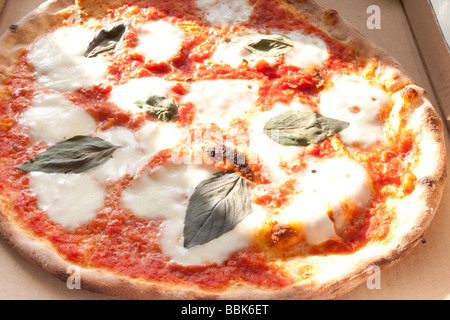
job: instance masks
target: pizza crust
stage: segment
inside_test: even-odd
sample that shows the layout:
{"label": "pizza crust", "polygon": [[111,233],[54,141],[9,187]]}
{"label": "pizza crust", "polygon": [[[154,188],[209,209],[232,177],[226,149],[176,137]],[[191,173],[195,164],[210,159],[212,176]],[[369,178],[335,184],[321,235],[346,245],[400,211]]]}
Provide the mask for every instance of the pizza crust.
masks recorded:
{"label": "pizza crust", "polygon": [[17,60],[25,51],[27,46],[33,42],[36,38],[46,32],[63,19],[69,17],[75,7],[69,7],[74,4],[74,0],[51,0],[44,3],[34,11],[30,13],[17,23],[15,29],[10,29],[0,37],[1,48],[0,46],[0,85],[4,83],[9,78]]}
{"label": "pizza crust", "polygon": [[[281,263],[286,270],[290,270],[293,275],[299,266],[307,265],[312,268],[311,277],[307,279],[297,278],[297,284],[278,290],[263,289],[241,283],[236,283],[222,290],[204,290],[199,288],[155,282],[147,282],[92,268],[81,268],[82,288],[116,297],[130,299],[330,299],[335,298],[355,288],[370,276],[368,272],[370,266],[375,265],[383,270],[404,258],[420,241],[422,236],[428,227],[440,202],[446,179],[446,154],[443,135],[443,125],[441,119],[427,98],[424,90],[415,85],[408,75],[390,55],[367,40],[333,10],[326,9],[309,0],[292,0],[285,4],[288,10],[299,9],[313,25],[327,32],[332,37],[352,46],[355,55],[362,65],[370,61],[365,67],[365,77],[380,80],[391,94],[397,93],[403,124],[415,134],[415,143],[421,152],[421,158],[416,169],[418,181],[414,192],[402,200],[397,207],[398,223],[395,233],[390,234],[384,242],[372,244],[350,255],[300,258]],[[45,3],[18,23],[18,28],[14,31],[9,31],[0,38],[0,85],[10,78],[16,60],[37,37],[68,17],[76,10],[75,0],[52,0]],[[8,214],[0,214],[0,232],[9,243],[25,257],[39,265],[48,272],[65,281],[69,278],[67,271],[71,264],[60,256],[49,243],[37,238],[22,229],[10,219]],[[104,1],[79,1],[83,7],[92,9],[84,12],[97,13],[108,3]],[[14,214],[7,197],[0,198],[1,212]]]}
{"label": "pizza crust", "polygon": [[364,68],[369,60],[370,61],[367,72],[371,73],[373,77],[384,85],[387,92],[392,93],[399,91],[407,85],[414,83],[404,68],[388,53],[383,49],[370,41],[349,23],[345,19],[341,17],[337,11],[333,9],[328,9],[320,6],[311,0],[287,0],[302,12],[312,24],[321,30],[326,32],[331,37],[351,47],[355,60],[356,64],[360,63]]}

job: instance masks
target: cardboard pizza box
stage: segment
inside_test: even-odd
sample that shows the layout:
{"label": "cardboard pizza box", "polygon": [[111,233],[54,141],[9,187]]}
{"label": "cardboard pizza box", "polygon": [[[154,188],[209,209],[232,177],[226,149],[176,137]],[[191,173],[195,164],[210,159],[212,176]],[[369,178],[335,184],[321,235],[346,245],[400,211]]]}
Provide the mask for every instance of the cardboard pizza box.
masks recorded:
{"label": "cardboard pizza box", "polygon": [[[323,6],[335,9],[364,35],[388,52],[398,60],[418,84],[427,90],[431,101],[441,115],[448,128],[450,128],[450,56],[448,47],[432,6],[443,8],[450,2],[441,0],[339,0],[316,0]],[[375,283],[364,283],[341,298],[343,300],[356,300],[367,299],[371,300],[428,299],[439,300],[450,299],[450,184],[447,184],[441,204],[430,227],[424,235],[423,240],[406,258],[380,274]],[[0,300],[15,299],[108,299],[105,296],[74,288],[46,273],[41,269],[23,258],[4,241],[0,240]],[[4,32],[26,14],[41,4],[45,0],[0,0],[0,33]],[[446,141],[448,150],[450,150],[449,135],[447,130]],[[445,33],[450,32],[444,28]]]}

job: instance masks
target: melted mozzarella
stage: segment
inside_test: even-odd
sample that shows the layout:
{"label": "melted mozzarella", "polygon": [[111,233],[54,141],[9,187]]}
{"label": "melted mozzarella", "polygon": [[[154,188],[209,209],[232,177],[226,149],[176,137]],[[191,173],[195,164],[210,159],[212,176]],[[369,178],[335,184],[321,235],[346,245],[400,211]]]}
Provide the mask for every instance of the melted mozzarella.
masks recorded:
{"label": "melted mozzarella", "polygon": [[196,186],[202,181],[210,177],[214,173],[210,169],[195,165],[182,165],[180,166],[167,166],[159,168],[157,172],[151,175],[145,174],[138,179],[128,188],[123,193],[121,202],[124,208],[131,210],[136,215],[152,219],[173,219],[180,218],[184,219],[184,214],[187,206],[188,198],[194,191]]}
{"label": "melted mozzarella", "polygon": [[202,9],[205,14],[206,18],[211,24],[216,25],[235,25],[243,22],[247,22],[253,10],[253,6],[249,2],[248,0],[196,0],[197,6]]}
{"label": "melted mozzarella", "polygon": [[184,220],[189,198],[194,192],[197,185],[202,181],[211,177],[214,171],[209,168],[190,164],[192,165],[165,165],[150,175],[144,175],[135,180],[132,185],[123,192],[121,205],[139,216],[154,219],[163,219],[160,235],[161,246],[164,253],[177,263],[187,265],[198,265],[208,263],[221,263],[228,258],[231,253],[248,246],[252,237],[265,217],[265,213],[257,208],[250,216],[239,224],[232,230],[218,238],[205,244],[188,249],[183,246],[183,236]]}
{"label": "melted mozzarella", "polygon": [[173,82],[167,81],[157,77],[148,77],[144,78],[131,79],[125,84],[114,87],[110,96],[110,100],[122,109],[134,113],[144,113],[145,111],[137,106],[136,102],[144,102],[151,96],[157,95],[158,96],[167,96],[171,88],[174,84]]}
{"label": "melted mozzarella", "polygon": [[278,218],[285,223],[301,223],[308,243],[313,244],[318,244],[331,239],[337,238],[334,225],[329,217],[329,213],[334,212],[338,214],[343,202],[347,201],[361,208],[366,206],[371,197],[371,187],[370,178],[364,168],[357,162],[349,158],[339,157],[341,158],[317,159],[308,163],[307,168],[297,176],[298,186],[298,191],[293,200],[289,205],[280,212]]}
{"label": "melted mozzarella", "polygon": [[137,52],[145,56],[148,60],[159,61],[170,61],[180,50],[185,37],[184,31],[174,24],[163,21],[150,22],[152,23],[136,25],[135,27],[138,37],[139,42],[136,48]]}
{"label": "melted mozzarella", "polygon": [[90,170],[85,173],[93,177],[104,185],[115,181],[126,175],[134,176],[139,168],[144,164],[147,158],[136,138],[134,132],[124,127],[114,127],[106,131],[100,132],[96,135],[116,146],[120,147],[115,150],[112,157],[104,164]]}
{"label": "melted mozzarella", "polygon": [[383,139],[382,126],[379,119],[380,109],[391,101],[388,94],[378,86],[370,83],[362,77],[353,75],[341,75],[332,78],[333,85],[328,89],[323,92],[320,96],[319,111],[325,116],[349,122],[350,126],[341,132],[339,134],[343,142],[350,145],[357,144],[363,147],[367,147]]}
{"label": "melted mozzarella", "polygon": [[318,37],[310,35],[305,35],[301,33],[297,32],[292,32],[284,34],[292,40],[294,44],[293,49],[285,54],[285,59],[287,63],[301,68],[308,68],[314,66],[322,68],[324,62],[328,59],[329,55],[326,43]]}
{"label": "melted mozzarella", "polygon": [[[274,33],[284,35],[291,39],[293,42],[293,47],[288,53],[284,54],[286,63],[302,68],[309,68],[314,66],[322,68],[324,62],[328,59],[329,55],[326,43],[318,37],[307,35],[297,32],[285,33],[274,31]],[[210,59],[211,62],[222,64],[227,64],[233,67],[238,67],[245,61],[252,67],[256,65],[259,61],[263,60],[272,65],[276,63],[277,57],[265,57],[252,53],[246,49],[240,43],[224,42],[218,45]],[[250,32],[258,32],[253,30]]]}
{"label": "melted mozzarella", "polygon": [[90,42],[96,33],[92,30],[81,27],[71,27],[69,28],[61,28],[53,32],[38,40],[33,46],[28,55],[28,59],[34,67],[37,74],[37,82],[53,90],[64,91],[79,90],[81,87],[92,86],[104,80],[107,72],[108,63],[105,57],[101,55],[93,58],[85,58],[85,52]]}
{"label": "melted mozzarella", "polygon": [[[308,107],[297,102],[292,102],[289,104],[279,103],[281,102],[275,104],[271,110],[260,113],[250,119],[249,126],[249,147],[252,156],[254,153],[262,162],[264,168],[270,176],[272,183],[276,184],[280,182],[284,179],[288,178],[288,174],[280,167],[280,163],[283,161],[290,163],[294,161],[299,155],[304,148],[293,146],[285,146],[278,143],[263,133],[264,126],[270,119],[285,111],[290,110],[304,111],[309,109]],[[250,162],[257,161],[252,159],[251,158]]]}
{"label": "melted mozzarella", "polygon": [[199,265],[211,263],[221,264],[225,261],[235,252],[246,248],[250,245],[256,233],[263,225],[267,217],[266,212],[258,206],[253,204],[253,212],[233,229],[220,237],[202,245],[200,245],[187,249],[183,245],[184,240],[183,235],[184,221],[180,219],[176,220],[167,220],[162,224],[161,241],[162,249],[165,254],[172,258],[172,261],[184,265]]}
{"label": "melted mozzarella", "polygon": [[30,106],[23,114],[19,122],[29,133],[33,141],[38,142],[44,142],[48,144],[54,144],[68,139],[76,135],[89,135],[95,132],[96,128],[96,124],[93,118],[83,109],[78,107],[71,102],[67,100],[62,96],[53,94],[41,95],[34,98]]}
{"label": "melted mozzarella", "polygon": [[149,121],[141,128],[137,134],[137,138],[140,144],[144,151],[147,155],[151,155],[159,151],[173,147],[183,138],[184,130],[176,125],[175,123],[171,123],[151,122]]}
{"label": "melted mozzarella", "polygon": [[47,212],[50,219],[68,229],[73,229],[83,224],[88,222],[96,216],[98,211],[104,206],[105,190],[94,178],[88,175],[80,174],[50,174],[38,172],[31,172],[29,185],[32,193],[37,196],[39,208]]}
{"label": "melted mozzarella", "polygon": [[215,63],[222,64],[227,64],[235,68],[239,67],[245,61],[252,67],[256,65],[258,61],[263,60],[270,64],[274,64],[277,58],[263,57],[252,53],[246,49],[239,43],[223,42],[218,45],[210,59],[210,61]]}
{"label": "melted mozzarella", "polygon": [[182,102],[193,102],[197,116],[196,121],[204,123],[215,123],[223,126],[227,126],[234,116],[241,115],[255,104],[259,96],[258,93],[259,88],[258,84],[250,80],[228,79],[222,79],[218,80],[205,80],[192,83],[188,94],[183,98]]}
{"label": "melted mozzarella", "polygon": [[149,158],[157,152],[174,146],[182,137],[183,130],[179,128],[174,124],[168,123],[151,122],[149,121],[136,133],[129,129],[122,127],[115,127],[106,131],[97,133],[97,136],[119,147],[114,153],[111,159],[104,164],[91,170],[87,173],[95,178],[104,185],[115,181],[127,175],[134,176],[143,165],[145,165]]}

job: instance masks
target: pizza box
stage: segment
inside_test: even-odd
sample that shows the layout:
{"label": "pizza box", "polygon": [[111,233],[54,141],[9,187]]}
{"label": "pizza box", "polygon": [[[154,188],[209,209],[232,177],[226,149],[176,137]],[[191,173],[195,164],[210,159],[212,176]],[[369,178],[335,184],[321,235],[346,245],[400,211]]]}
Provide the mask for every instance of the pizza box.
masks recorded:
{"label": "pizza box", "polygon": [[[414,1],[402,0],[316,0],[319,4],[336,10],[364,35],[395,57],[404,67],[418,84],[427,90],[431,101],[442,116],[447,128],[450,128],[450,58],[449,48],[442,33],[450,34],[450,30],[441,30],[436,14],[445,15],[449,2],[445,0],[418,0]],[[403,260],[380,274],[376,286],[364,283],[339,299],[342,300],[446,300],[450,298],[450,184],[447,184],[441,204],[431,225],[425,234],[421,243]],[[5,241],[0,240],[0,300],[90,300],[109,299],[105,296],[74,288],[48,274],[16,253]],[[0,0],[0,33],[4,32],[26,14],[46,0]],[[446,147],[450,150],[448,129],[446,135]]]}

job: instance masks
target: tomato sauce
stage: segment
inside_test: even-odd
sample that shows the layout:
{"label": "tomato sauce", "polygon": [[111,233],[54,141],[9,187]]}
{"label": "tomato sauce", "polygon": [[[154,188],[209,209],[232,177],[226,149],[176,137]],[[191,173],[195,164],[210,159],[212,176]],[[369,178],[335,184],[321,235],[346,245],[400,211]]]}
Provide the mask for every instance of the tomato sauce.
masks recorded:
{"label": "tomato sauce", "polygon": [[[170,281],[193,284],[206,288],[218,288],[239,280],[273,288],[289,285],[293,280],[273,263],[265,252],[256,247],[237,252],[223,265],[181,266],[169,261],[163,254],[157,237],[161,222],[137,217],[119,206],[120,195],[133,178],[126,177],[108,187],[105,206],[93,220],[71,232],[51,221],[38,206],[36,197],[29,191],[27,174],[15,167],[47,147],[41,144],[33,145],[16,125],[21,114],[29,107],[34,96],[43,90],[35,85],[33,68],[24,56],[19,62],[12,78],[5,85],[11,90],[10,99],[0,99],[0,188],[3,194],[7,194],[16,215],[11,218],[31,233],[49,242],[69,261],[91,267],[105,268],[136,278],[143,278],[153,281]],[[132,16],[137,22],[166,19],[176,23],[187,31],[194,30],[183,43],[183,48],[170,63],[149,62],[129,48],[137,44],[137,35],[131,31],[127,34],[122,48],[111,59],[106,81],[92,88],[85,88],[65,94],[66,98],[87,111],[97,122],[99,130],[106,130],[114,126],[123,126],[136,130],[144,124],[146,116],[131,116],[106,100],[114,85],[125,83],[131,78],[153,76],[181,82],[172,88],[171,94],[178,102],[187,91],[183,84],[193,80],[224,78],[259,79],[260,85],[258,108],[267,109],[275,102],[297,100],[315,107],[318,94],[323,86],[326,73],[333,70],[352,69],[350,49],[335,41],[283,8],[277,10],[270,0],[253,0],[261,5],[258,13],[251,17],[246,27],[263,26],[288,29],[292,26],[316,35],[327,43],[331,56],[324,69],[304,70],[284,64],[283,57],[274,65],[260,63],[252,68],[245,66],[238,68],[203,63],[212,53],[217,40],[230,34],[228,27],[209,27],[192,1],[140,1],[141,7],[131,5],[110,9],[104,23],[108,23]],[[384,200],[395,191],[403,190],[404,194],[412,192],[414,181],[403,161],[414,149],[407,138],[396,149],[381,153],[376,150],[349,150],[366,167],[373,181],[376,196],[368,209],[358,214],[358,218],[345,230],[344,241],[331,241],[323,245],[309,248],[307,253],[319,254],[352,252],[369,241],[385,237],[389,231],[389,222],[394,219],[384,206]],[[289,182],[280,188],[268,188],[262,196],[254,199],[256,203],[275,210],[285,203],[295,188]],[[319,157],[331,157],[343,151],[330,138],[305,149],[305,155]],[[187,126],[193,122],[194,112],[192,104],[180,105],[179,124]],[[246,121],[236,121],[233,132],[217,133],[245,141]],[[149,168],[166,162],[170,156],[170,151],[162,151],[149,161]],[[289,170],[302,170],[301,158],[295,165],[287,165]],[[257,177],[261,170],[260,163],[252,164],[252,169]],[[262,175],[258,177],[261,184],[267,183]],[[234,33],[240,26],[230,30]]]}

